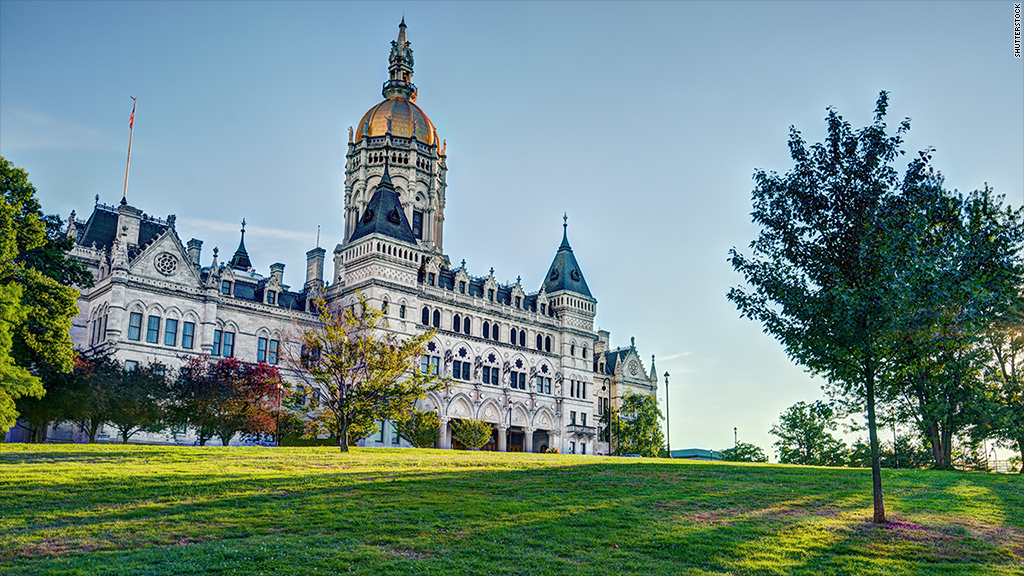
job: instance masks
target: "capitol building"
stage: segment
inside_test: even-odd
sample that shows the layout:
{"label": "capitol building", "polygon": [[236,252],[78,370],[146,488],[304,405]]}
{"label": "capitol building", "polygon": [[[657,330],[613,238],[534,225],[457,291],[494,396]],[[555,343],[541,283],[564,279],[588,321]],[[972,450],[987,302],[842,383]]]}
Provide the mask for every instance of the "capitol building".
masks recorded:
{"label": "capitol building", "polygon": [[[118,207],[96,203],[87,219],[81,221],[72,212],[67,233],[76,240],[72,255],[89,266],[95,277],[95,287],[81,290],[72,336],[79,349],[105,348],[127,366],[155,363],[172,372],[191,356],[203,354],[279,364],[287,379],[286,350],[297,327],[316,319],[308,310],[315,294],[322,293],[331,304],[350,305],[361,296],[386,314],[390,329],[407,336],[437,330],[420,364],[454,380],[450,388],[429,394],[417,404],[420,410],[436,410],[441,420],[440,448],[458,448],[451,435],[451,421],[464,418],[482,419],[494,425],[490,450],[538,452],[553,447],[565,453],[607,454],[610,446],[599,430],[600,415],[628,391],[655,395],[658,382],[652,355],[647,366],[634,345],[612,348],[609,332],[595,329],[598,301],[587,282],[580,261],[588,261],[585,250],[576,258],[564,219],[561,244],[536,257],[538,269],[548,268],[539,287],[497,282],[493,272],[471,271],[447,252],[444,243],[447,159],[445,142],[432,121],[418,105],[413,76],[414,61],[404,18],[391,48],[382,101],[371,107],[349,131],[345,158],[344,235],[331,252],[317,246],[306,253],[306,274],[300,286],[286,283],[283,264],[271,263],[266,272],[258,272],[260,255],[247,253],[243,223],[235,253],[203,255],[203,241],[193,238],[183,243],[176,230],[174,216],[156,218],[122,200]],[[358,442],[363,446],[408,446],[386,421],[377,433]],[[139,440],[191,442],[187,435],[147,434]]]}

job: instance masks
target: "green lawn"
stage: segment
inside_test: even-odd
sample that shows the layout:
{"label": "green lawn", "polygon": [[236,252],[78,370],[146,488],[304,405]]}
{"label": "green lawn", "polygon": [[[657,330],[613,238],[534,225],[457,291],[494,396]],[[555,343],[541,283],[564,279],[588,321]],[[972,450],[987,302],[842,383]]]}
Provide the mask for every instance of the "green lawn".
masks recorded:
{"label": "green lawn", "polygon": [[889,525],[870,525],[870,471],[860,470],[639,459],[392,449],[357,449],[346,455],[332,448],[222,448],[0,444],[0,574],[106,574],[122,576],[148,574],[506,574],[511,575],[694,574],[1024,574],[1024,477],[925,471],[885,471],[884,480]]}

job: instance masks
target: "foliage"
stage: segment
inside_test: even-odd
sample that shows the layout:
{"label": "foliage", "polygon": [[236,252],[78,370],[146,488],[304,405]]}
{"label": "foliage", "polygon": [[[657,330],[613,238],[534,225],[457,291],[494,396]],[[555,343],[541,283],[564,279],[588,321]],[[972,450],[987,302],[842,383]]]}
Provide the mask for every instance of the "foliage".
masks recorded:
{"label": "foliage", "polygon": [[768,459],[763,450],[759,447],[753,444],[741,442],[737,442],[735,446],[720,451],[721,459],[728,462],[746,462],[767,463]]}
{"label": "foliage", "polygon": [[[985,372],[991,365],[992,349],[982,344],[995,316],[1012,304],[1024,282],[1024,271],[1018,251],[1024,243],[1024,212],[1011,210],[987,188],[965,196],[943,190],[941,176],[930,175],[907,193],[901,221],[914,239],[915,258],[909,262],[904,285],[909,297],[904,309],[905,320],[897,329],[903,346],[887,368],[893,400],[902,420],[912,420],[931,446],[936,468],[952,467],[951,454],[955,437],[964,434],[984,436],[993,418],[985,387]],[[924,153],[920,165],[928,160]]]}
{"label": "foliage", "polygon": [[278,412],[284,390],[278,368],[264,363],[247,363],[234,358],[224,358],[214,361],[207,357],[192,357],[180,371],[173,388],[173,403],[170,420],[180,425],[188,425],[196,429],[200,446],[214,436],[218,436],[225,446],[238,431],[250,434],[276,433]]}
{"label": "foliage", "polygon": [[170,400],[171,389],[164,373],[164,368],[155,364],[148,364],[129,371],[122,366],[110,381],[110,385],[105,395],[108,403],[107,422],[117,429],[124,445],[136,433],[145,430],[156,431],[163,427],[165,411]]}
{"label": "foliage", "polygon": [[[1017,449],[1020,459],[1024,459],[1024,295],[1019,295],[1012,303],[998,314],[986,337],[988,346],[992,353],[992,361],[986,371],[986,383],[992,414],[990,434],[1000,441],[1001,446]],[[1019,470],[1024,474],[1024,466]]]}
{"label": "foliage", "polygon": [[664,418],[654,396],[627,391],[619,405],[611,410],[611,425],[613,426],[616,445],[616,454],[637,454],[647,457],[658,457],[660,449],[664,448],[665,440],[661,425]]}
{"label": "foliage", "polygon": [[[428,392],[449,384],[434,374],[422,374],[416,365],[434,331],[405,339],[388,329],[387,319],[380,311],[368,305],[362,295],[352,306],[330,305],[321,295],[313,302],[319,318],[310,325],[301,327],[300,337],[301,351],[298,358],[291,357],[291,364],[299,380],[298,392],[311,400],[303,416],[307,421],[307,436],[327,433],[338,437],[340,450],[347,451],[349,444],[374,430],[378,420],[395,420]],[[350,429],[359,427],[359,432],[354,435]]]}
{"label": "foliage", "polygon": [[55,216],[43,217],[34,186],[30,183],[26,172],[0,156],[0,428],[8,429],[17,417],[14,399],[26,396],[39,397],[46,393],[38,374],[47,365],[60,372],[72,371],[73,365],[72,341],[70,336],[71,320],[78,312],[76,301],[78,293],[70,284],[92,285],[91,277],[82,265],[67,258],[66,253],[71,241],[60,234],[60,218]]}
{"label": "foliage", "polygon": [[[924,446],[911,435],[898,435],[894,451],[892,442],[886,441],[880,446],[881,454],[881,467],[886,468],[909,469],[919,469],[932,466],[933,462],[931,451]],[[862,438],[858,437],[849,448],[847,466],[865,468],[870,467],[870,445]]]}
{"label": "foliage", "polygon": [[841,466],[847,463],[847,448],[843,442],[834,438],[827,430],[834,430],[836,426],[834,409],[830,405],[818,400],[811,405],[801,401],[786,409],[780,416],[778,423],[772,426],[769,432],[780,439],[774,443],[780,463],[787,464],[830,466]]}
{"label": "foliage", "polygon": [[112,404],[110,395],[123,373],[122,367],[108,351],[94,350],[76,356],[73,372],[66,374],[54,374],[60,381],[60,396],[53,399],[65,410],[61,420],[69,420],[88,433],[89,443],[95,443],[97,433],[101,425],[109,419]]}
{"label": "foliage", "polygon": [[436,411],[421,411],[414,408],[409,410],[394,422],[400,436],[417,448],[427,448],[434,447],[440,437],[440,424]]}
{"label": "foliage", "polygon": [[0,449],[0,479],[5,491],[0,503],[0,575],[236,574],[471,575],[751,575],[839,576],[924,575],[963,576],[1020,574],[1024,497],[1018,476],[937,471],[883,470],[897,522],[872,527],[860,496],[870,488],[870,477],[861,470],[638,458],[581,458],[569,455],[368,448],[341,455],[333,448],[233,449],[128,445],[7,445]]}
{"label": "foliage", "polygon": [[457,440],[468,448],[475,449],[479,448],[485,445],[490,441],[493,431],[491,424],[485,421],[468,418],[464,418],[451,421],[452,433],[453,438]]}
{"label": "foliage", "polygon": [[732,265],[751,288],[733,287],[728,294],[743,316],[762,322],[765,331],[780,341],[791,359],[826,378],[830,394],[847,400],[851,407],[865,410],[872,457],[874,523],[885,523],[875,403],[885,384],[882,378],[890,361],[899,354],[903,343],[899,332],[918,308],[908,283],[917,279],[917,232],[913,198],[906,198],[928,183],[927,154],[911,164],[903,180],[891,164],[901,152],[903,134],[911,127],[907,118],[891,136],[885,123],[889,95],[882,91],[877,99],[873,124],[855,131],[832,107],[825,118],[829,130],[825,141],[807,146],[799,131],[790,127],[789,149],[796,166],[784,175],[760,170],[755,173],[753,221],[761,227],[759,235],[750,245],[752,256],[743,255],[734,247],[730,252]]}

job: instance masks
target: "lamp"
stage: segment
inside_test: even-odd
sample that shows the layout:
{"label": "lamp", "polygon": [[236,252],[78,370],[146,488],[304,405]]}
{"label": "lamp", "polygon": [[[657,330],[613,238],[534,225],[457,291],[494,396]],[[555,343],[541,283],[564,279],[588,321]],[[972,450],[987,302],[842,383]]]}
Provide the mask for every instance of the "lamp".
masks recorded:
{"label": "lamp", "polygon": [[666,371],[664,374],[666,389],[666,437],[667,453],[669,458],[672,458],[670,443],[670,432],[669,387],[669,382],[670,374]]}

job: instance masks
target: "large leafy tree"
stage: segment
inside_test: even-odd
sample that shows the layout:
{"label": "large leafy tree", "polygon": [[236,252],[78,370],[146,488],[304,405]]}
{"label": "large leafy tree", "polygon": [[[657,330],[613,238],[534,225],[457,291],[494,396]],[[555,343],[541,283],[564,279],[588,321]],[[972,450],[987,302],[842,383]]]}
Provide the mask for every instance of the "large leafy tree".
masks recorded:
{"label": "large leafy tree", "polygon": [[[988,397],[992,408],[991,434],[997,438],[1003,446],[1016,449],[1024,460],[1024,295],[1018,295],[1014,302],[1000,313],[987,335],[987,342],[992,352],[993,360],[986,373]],[[1024,465],[1019,472],[1024,473]]]}
{"label": "large leafy tree", "polygon": [[187,425],[195,429],[200,446],[216,435],[226,446],[236,433],[267,434],[277,432],[278,411],[282,403],[283,385],[278,368],[264,363],[247,363],[234,358],[224,358],[214,361],[206,357],[192,357],[179,373],[172,387],[172,405],[169,411],[169,421],[177,425]]}
{"label": "large leafy tree", "polygon": [[913,231],[914,258],[907,260],[904,286],[907,295],[897,331],[902,345],[887,368],[888,391],[902,419],[914,422],[931,447],[935,467],[951,468],[954,439],[961,434],[985,435],[993,416],[991,403],[986,400],[985,376],[995,350],[984,343],[995,320],[1015,302],[1024,279],[1018,251],[1024,239],[1024,224],[1021,211],[1003,207],[1003,201],[988,188],[965,195],[943,190],[941,177],[930,173],[915,186],[907,189],[899,216],[905,230]]}
{"label": "large leafy tree", "polygon": [[468,448],[473,449],[477,449],[487,444],[491,439],[493,432],[491,424],[485,421],[468,418],[465,418],[452,421],[452,437]]}
{"label": "large leafy tree", "polygon": [[621,399],[619,406],[611,409],[610,413],[612,429],[616,446],[616,454],[637,454],[647,457],[658,457],[665,444],[665,439],[662,429],[663,416],[654,396],[628,391]]}
{"label": "large leafy tree", "polygon": [[780,415],[778,423],[772,426],[769,432],[779,438],[774,445],[777,451],[780,463],[791,464],[833,466],[841,466],[847,463],[847,447],[843,442],[833,437],[829,430],[836,430],[836,415],[832,406],[819,400],[811,404],[801,401],[788,408]]}
{"label": "large leafy tree", "polygon": [[110,388],[106,392],[108,406],[107,413],[107,422],[117,429],[123,444],[127,444],[130,438],[138,432],[146,430],[155,431],[163,427],[165,415],[170,399],[170,389],[162,366],[153,364],[128,370],[121,366],[118,372],[112,380]]}
{"label": "large leafy tree", "polygon": [[72,371],[74,357],[70,335],[71,320],[78,312],[76,304],[77,292],[71,285],[88,286],[92,284],[91,276],[82,265],[68,259],[66,255],[72,241],[60,234],[61,220],[55,216],[44,217],[33,186],[26,172],[0,156],[0,427],[5,429],[11,426],[17,417],[14,400],[24,396],[41,397],[45,391],[38,374],[47,367],[62,373]]}
{"label": "large leafy tree", "polygon": [[365,430],[378,420],[396,420],[428,391],[441,388],[449,383],[435,374],[421,372],[416,365],[433,333],[429,331],[417,336],[403,338],[388,328],[387,319],[380,311],[368,305],[364,297],[360,296],[357,302],[350,306],[330,305],[321,296],[316,299],[317,320],[302,329],[300,336],[300,357],[291,360],[299,381],[298,392],[311,400],[305,411],[308,436],[323,433],[338,436],[341,451],[348,451],[351,427],[358,426]]}
{"label": "large leafy tree", "polygon": [[828,131],[825,141],[808,146],[797,129],[790,128],[789,149],[796,166],[784,175],[758,170],[754,176],[752,220],[762,228],[759,235],[750,245],[752,254],[746,255],[733,248],[730,252],[733,268],[743,275],[749,287],[733,287],[727,294],[744,316],[763,323],[764,329],[782,343],[791,359],[826,378],[839,393],[850,396],[866,410],[872,456],[873,519],[877,523],[885,523],[875,410],[880,375],[892,352],[894,325],[901,311],[899,273],[908,255],[902,234],[891,214],[904,184],[891,163],[902,153],[900,146],[910,121],[906,119],[891,136],[884,121],[889,98],[883,91],[876,102],[874,122],[856,131],[836,110],[829,108],[826,120]]}

